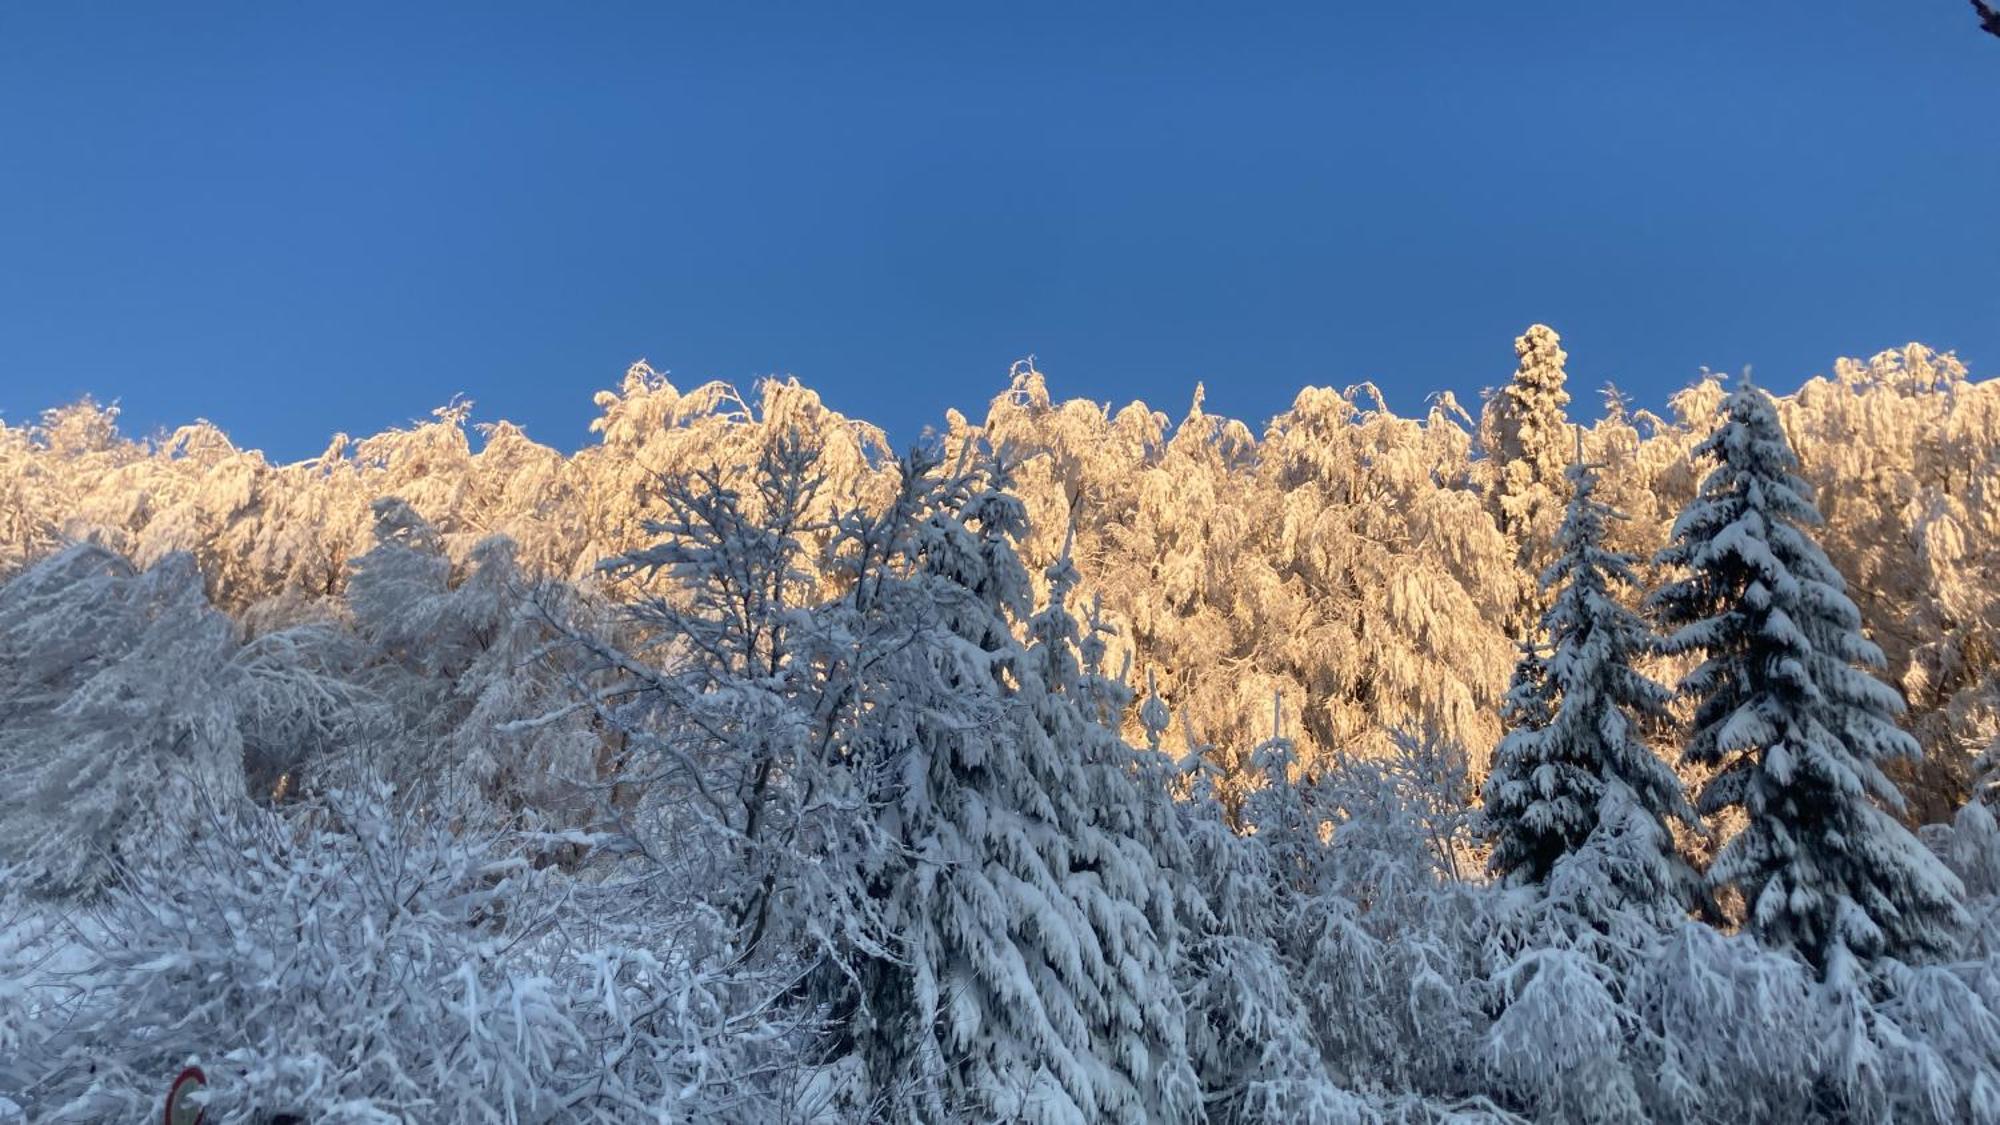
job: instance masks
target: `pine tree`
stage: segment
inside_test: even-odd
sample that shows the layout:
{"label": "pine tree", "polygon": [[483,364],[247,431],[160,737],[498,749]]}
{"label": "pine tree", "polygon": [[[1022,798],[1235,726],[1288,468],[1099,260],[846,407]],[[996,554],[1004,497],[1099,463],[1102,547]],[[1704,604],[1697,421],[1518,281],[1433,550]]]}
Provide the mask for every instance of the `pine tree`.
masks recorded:
{"label": "pine tree", "polygon": [[1959,914],[1957,881],[1887,810],[1900,810],[1903,797],[1881,768],[1890,760],[1918,758],[1917,743],[1895,725],[1903,700],[1867,671],[1883,666],[1882,652],[1861,632],[1861,618],[1842,578],[1809,533],[1821,520],[1770,397],[1745,379],[1724,403],[1725,422],[1693,452],[1714,464],[1657,560],[1685,574],[1657,591],[1651,600],[1664,624],[1675,627],[1666,648],[1704,657],[1679,686],[1697,705],[1685,761],[1715,770],[1698,799],[1703,815],[1741,808],[1748,824],[1718,855],[1708,875],[1712,885],[1736,885],[1746,898],[1751,930],[1772,946],[1793,948],[1822,973],[1844,975],[1855,959],[1906,958],[1943,951]]}
{"label": "pine tree", "polygon": [[1488,503],[1502,532],[1516,545],[1518,566],[1529,579],[1516,612],[1516,634],[1525,633],[1543,607],[1534,581],[1555,554],[1556,529],[1565,500],[1564,475],[1569,462],[1570,431],[1564,411],[1571,397],[1566,391],[1565,356],[1556,331],[1537,323],[1514,341],[1519,364],[1509,384],[1491,396],[1482,415],[1479,439],[1490,469]]}
{"label": "pine tree", "polygon": [[1607,524],[1619,515],[1595,498],[1596,472],[1579,462],[1567,472],[1573,495],[1556,541],[1561,554],[1543,575],[1542,588],[1552,601],[1541,622],[1549,655],[1526,650],[1510,698],[1510,716],[1516,725],[1501,742],[1485,790],[1485,818],[1493,843],[1491,869],[1515,883],[1545,883],[1558,859],[1579,850],[1592,835],[1620,831],[1605,802],[1637,807],[1651,820],[1644,850],[1608,871],[1613,901],[1649,902],[1683,896],[1693,880],[1672,847],[1671,822],[1696,820],[1674,774],[1642,738],[1646,725],[1664,722],[1671,693],[1639,672],[1633,662],[1653,647],[1647,625],[1617,600],[1618,590],[1638,587],[1631,557],[1605,548]]}

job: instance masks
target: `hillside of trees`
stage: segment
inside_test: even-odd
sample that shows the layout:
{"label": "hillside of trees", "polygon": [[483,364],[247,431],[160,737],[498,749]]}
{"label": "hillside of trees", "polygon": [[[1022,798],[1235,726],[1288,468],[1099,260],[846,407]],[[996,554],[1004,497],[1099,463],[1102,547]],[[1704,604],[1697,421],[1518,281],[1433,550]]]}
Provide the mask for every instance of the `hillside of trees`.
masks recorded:
{"label": "hillside of trees", "polygon": [[2000,1121],[2000,826],[1989,806],[2000,718],[2000,384],[1921,344],[1842,362],[1789,395],[1704,376],[1656,416],[1571,376],[1557,333],[1536,325],[1515,342],[1516,371],[1477,407],[1436,395],[1421,418],[1397,417],[1372,385],[1307,389],[1262,428],[1205,413],[1061,400],[1024,364],[977,421],[953,411],[909,451],[792,381],[679,389],[642,363],[598,399],[591,444],[570,456],[453,402],[428,420],[277,465],[203,422],[142,440],[119,432],[117,410],[85,400],[0,429],[0,1122],[149,1120],[182,1066],[205,1068],[210,1121],[839,1122]]}

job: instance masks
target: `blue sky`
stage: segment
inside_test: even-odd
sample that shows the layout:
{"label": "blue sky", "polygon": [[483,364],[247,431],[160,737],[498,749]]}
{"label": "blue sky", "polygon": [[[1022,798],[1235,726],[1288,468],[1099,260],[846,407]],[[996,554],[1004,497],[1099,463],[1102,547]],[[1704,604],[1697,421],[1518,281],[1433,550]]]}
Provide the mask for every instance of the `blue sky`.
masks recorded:
{"label": "blue sky", "polygon": [[1958,349],[1981,375],[2000,373],[2000,41],[1980,34],[1963,0],[1434,3],[1206,5],[7,5],[0,8],[0,413],[14,422],[86,392],[122,401],[133,430],[207,417],[280,458],[310,455],[334,429],[363,433],[422,416],[458,391],[564,448],[584,443],[592,396],[642,355],[684,383],[794,372],[839,407],[911,437],[953,404],[977,413],[1015,359],[1034,354],[1057,392],[1183,409],[1195,380],[1207,380],[1211,408],[1261,421],[1304,384],[1377,380],[1401,409],[1444,387],[1469,398],[1512,370],[1511,338],[1538,319],[1564,333],[1576,385],[1614,380],[1654,404],[1706,364],[1788,387],[1843,355],[1919,340]]}

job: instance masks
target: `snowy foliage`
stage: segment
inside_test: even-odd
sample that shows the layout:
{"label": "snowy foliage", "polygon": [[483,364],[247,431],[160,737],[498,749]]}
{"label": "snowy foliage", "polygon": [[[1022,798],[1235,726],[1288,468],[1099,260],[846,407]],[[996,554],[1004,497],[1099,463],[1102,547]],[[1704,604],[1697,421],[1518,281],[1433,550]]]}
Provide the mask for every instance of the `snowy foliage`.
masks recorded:
{"label": "snowy foliage", "polygon": [[[559,653],[568,618],[583,613],[578,600],[522,574],[513,540],[489,536],[471,547],[461,566],[453,566],[435,529],[401,498],[386,497],[374,502],[376,546],[355,560],[345,599],[354,634],[370,658],[350,675],[386,713],[391,736],[371,739],[364,757],[401,789],[459,816],[488,817],[527,810],[558,827],[576,827],[593,819],[592,801],[583,790],[597,779],[604,739],[568,709],[579,670]],[[553,709],[566,713],[539,723]]]}
{"label": "snowy foliage", "polygon": [[[1417,419],[1376,407],[1369,387],[1311,388],[1262,428],[1193,408],[1179,422],[1138,402],[1122,407],[1052,398],[1042,375],[1025,366],[976,424],[957,417],[942,431],[1011,448],[1030,523],[1022,554],[1033,575],[1054,561],[1072,525],[1080,604],[1101,593],[1106,618],[1201,736],[1233,754],[1255,743],[1271,691],[1301,702],[1295,738],[1306,761],[1354,748],[1383,748],[1383,729],[1434,729],[1463,745],[1479,769],[1503,730],[1497,718],[1538,571],[1491,505],[1509,433],[1538,433],[1534,493],[1548,559],[1574,440],[1538,391],[1535,427],[1523,431],[1509,381],[1477,429],[1446,395]],[[194,553],[213,601],[256,633],[322,618],[373,541],[373,501],[400,496],[432,526],[455,568],[489,535],[508,535],[525,576],[584,580],[601,560],[646,546],[659,483],[711,465],[733,480],[748,474],[763,447],[791,428],[822,445],[819,517],[857,502],[879,509],[896,477],[878,430],[835,413],[796,381],[768,381],[746,396],[714,382],[685,391],[641,363],[599,401],[593,444],[568,457],[503,423],[475,427],[464,401],[406,428],[356,440],[340,434],[313,459],[276,466],[203,425],[142,442],[119,436],[116,410],[85,401],[0,430],[0,578],[73,538],[94,541],[146,565],[177,549]],[[2000,541],[1992,496],[2000,483],[2000,383],[1972,381],[1957,358],[1912,344],[1862,361],[1844,360],[1777,404],[1828,519],[1821,538],[1911,705],[1910,728],[1927,752],[1907,788],[1914,816],[1946,820],[1967,796],[1973,758],[2000,733],[2000,564],[1984,544]],[[1699,479],[1687,453],[1713,429],[1724,390],[1709,379],[1678,395],[1665,417],[1615,404],[1583,435],[1589,460],[1603,465],[1600,494],[1631,518],[1611,530],[1611,548],[1647,557],[1659,549]],[[1550,392],[1585,376],[1533,329],[1515,373]]]}
{"label": "snowy foliage", "polygon": [[101,548],[83,544],[54,555],[0,588],[0,858],[34,887],[58,895],[89,893],[105,883],[115,867],[170,848],[183,830],[174,814],[204,792],[241,792],[244,753],[229,697],[237,670],[230,663],[234,647],[229,620],[209,606],[191,557],[172,554],[142,574]]}
{"label": "snowy foliage", "polygon": [[896,1116],[926,1121],[952,1111],[1025,1122],[1191,1120],[1199,1105],[1164,937],[1155,928],[1173,925],[1172,896],[1151,855],[1132,836],[1140,795],[1124,762],[1104,758],[1106,733],[1084,699],[1067,616],[1060,600],[1038,619],[1040,640],[1032,652],[1017,639],[1012,625],[1029,617],[1031,586],[1013,547],[1026,524],[1021,502],[1004,491],[1004,467],[994,462],[945,478],[938,502],[916,532],[911,580],[938,626],[916,641],[929,649],[913,712],[894,734],[895,780],[880,815],[900,846],[896,868],[879,876],[895,941],[895,961],[870,967],[858,1040],[874,1075],[891,1075],[919,1093]]}
{"label": "snowy foliage", "polygon": [[1618,515],[1594,497],[1595,474],[1581,462],[1568,471],[1572,497],[1557,539],[1559,553],[1541,583],[1551,598],[1539,629],[1551,655],[1525,654],[1510,701],[1515,728],[1500,742],[1485,788],[1484,815],[1493,844],[1491,868],[1513,882],[1545,883],[1559,859],[1579,851],[1594,836],[1621,838],[1620,862],[1604,867],[1605,894],[1616,900],[1645,903],[1686,901],[1693,876],[1675,852],[1673,826],[1697,821],[1676,777],[1645,740],[1647,730],[1665,727],[1670,693],[1641,673],[1637,663],[1655,647],[1649,628],[1617,599],[1639,587],[1632,558],[1606,549],[1606,524]]}
{"label": "snowy foliage", "polygon": [[[582,665],[599,669],[598,681],[572,676],[581,698],[529,726],[540,727],[565,714],[588,710],[618,745],[601,801],[620,846],[636,852],[651,877],[685,889],[721,918],[746,959],[763,965],[830,957],[845,972],[852,957],[878,951],[884,939],[867,898],[862,873],[881,862],[882,840],[868,824],[867,792],[885,764],[868,759],[854,729],[870,703],[862,672],[892,639],[853,612],[868,583],[879,582],[890,556],[871,553],[848,596],[818,603],[805,565],[808,539],[824,528],[814,509],[825,451],[793,430],[764,448],[747,490],[732,488],[712,467],[662,485],[660,517],[647,523],[657,543],[603,563],[606,573],[660,589],[628,604],[623,613],[629,643],[607,631],[565,629]],[[911,518],[907,499],[875,521],[854,510],[833,521],[880,548],[885,526],[898,529]]]}
{"label": "snowy foliage", "polygon": [[575,902],[537,875],[519,841],[491,832],[452,834],[434,820],[412,819],[380,784],[279,813],[198,806],[188,812],[205,823],[202,842],[174,865],[130,870],[102,902],[63,921],[67,963],[28,976],[24,996],[35,1015],[13,1067],[34,1120],[91,1122],[149,1118],[167,1077],[192,1061],[204,1064],[212,1119],[250,1122],[281,1111],[315,1122],[437,1121],[778,1121],[798,1117],[808,1104],[780,1028],[764,1025],[745,981],[730,978],[726,948],[703,942],[699,925],[648,932],[645,947],[572,948],[551,929],[552,913],[589,909],[592,891],[577,887]]}
{"label": "snowy foliage", "polygon": [[[1213,414],[1058,401],[1025,363],[977,422],[956,413],[906,457],[793,381],[682,391],[643,363],[600,397],[593,445],[568,457],[456,401],[417,423],[276,466],[202,422],[145,442],[119,436],[116,410],[86,401],[0,431],[0,1120],[149,1120],[181,1066],[208,1071],[210,1120],[820,1122],[2000,1121],[2000,837],[1991,778],[2000,726],[1999,386],[1918,345],[1854,362],[1780,400],[1704,378],[1658,416],[1623,405],[1573,430],[1560,340],[1537,325],[1477,426],[1447,395],[1403,419],[1368,385],[1305,389],[1261,430]],[[1662,647],[1634,611],[1649,584],[1672,638]],[[1653,748],[1685,746],[1679,778]]]}
{"label": "snowy foliage", "polygon": [[1566,501],[1565,473],[1570,464],[1572,437],[1564,410],[1569,402],[1564,365],[1567,359],[1555,330],[1537,323],[1514,341],[1518,364],[1512,380],[1492,395],[1482,414],[1479,443],[1485,456],[1489,505],[1502,532],[1516,545],[1518,573],[1524,576],[1520,625],[1524,628],[1533,621],[1536,609],[1545,605],[1535,580],[1556,554],[1556,528]]}

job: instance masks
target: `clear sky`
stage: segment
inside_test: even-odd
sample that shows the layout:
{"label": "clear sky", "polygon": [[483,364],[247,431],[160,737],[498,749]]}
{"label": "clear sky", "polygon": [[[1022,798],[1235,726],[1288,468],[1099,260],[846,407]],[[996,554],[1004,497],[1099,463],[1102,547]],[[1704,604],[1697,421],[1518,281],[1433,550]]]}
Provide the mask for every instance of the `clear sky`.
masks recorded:
{"label": "clear sky", "polygon": [[1577,0],[1565,3],[1167,4],[46,4],[0,4],[0,413],[13,422],[86,392],[122,401],[132,430],[208,417],[277,457],[310,455],[334,429],[365,433],[422,416],[458,391],[564,448],[585,442],[591,395],[643,356],[684,384],[790,372],[905,440],[954,404],[976,415],[1015,359],[1035,354],[1058,394],[1149,402],[1178,416],[1201,378],[1212,409],[1262,421],[1304,384],[1377,380],[1400,410],[1445,387],[1469,397],[1509,374],[1512,337],[1538,319],[1562,331],[1582,389],[1612,379],[1654,404],[1707,364],[1787,388],[1831,361],[1916,339],[1961,351],[1979,375],[2000,374],[2000,40],[1980,34],[1965,0]]}

